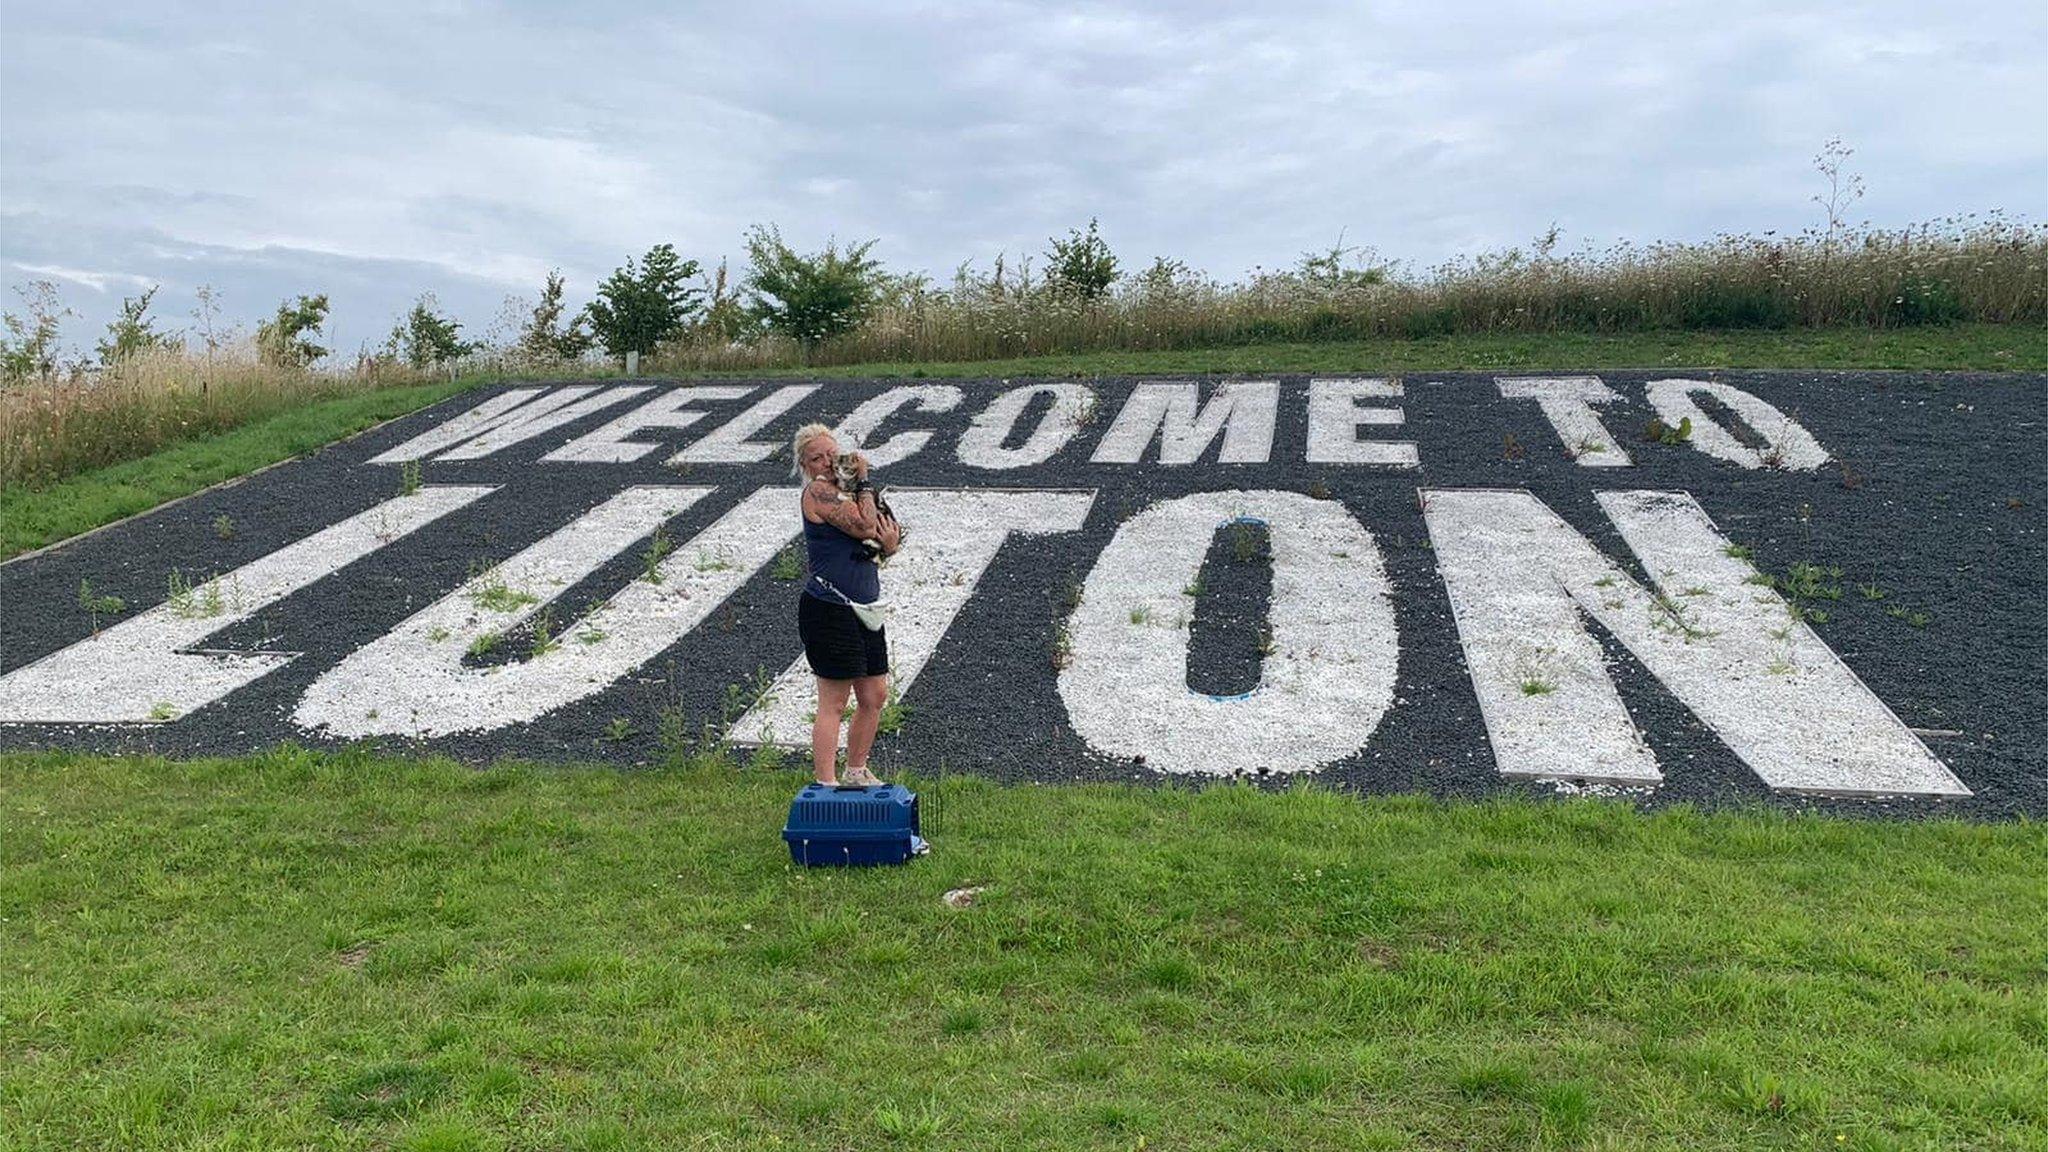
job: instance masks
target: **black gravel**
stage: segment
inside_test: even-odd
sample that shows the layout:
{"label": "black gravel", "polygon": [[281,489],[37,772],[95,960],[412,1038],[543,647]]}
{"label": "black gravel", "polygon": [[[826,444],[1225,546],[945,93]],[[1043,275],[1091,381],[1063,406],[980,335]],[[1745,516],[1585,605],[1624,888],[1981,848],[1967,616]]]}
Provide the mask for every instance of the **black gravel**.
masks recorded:
{"label": "black gravel", "polygon": [[[2048,581],[2048,377],[2014,375],[1702,371],[1599,373],[1624,398],[1601,409],[1604,421],[1637,461],[1627,470],[1576,467],[1532,401],[1501,400],[1488,373],[1407,376],[1406,427],[1380,431],[1418,443],[1421,470],[1304,465],[1306,377],[1285,375],[1274,458],[1265,465],[1107,466],[1086,461],[1134,381],[1094,379],[1102,414],[1048,465],[1004,474],[963,467],[951,451],[958,432],[1004,382],[963,381],[969,397],[956,414],[904,419],[942,430],[922,453],[886,470],[889,483],[913,486],[1089,487],[1100,492],[1083,531],[1009,541],[908,695],[904,731],[881,739],[875,763],[1021,780],[1160,780],[1144,766],[1097,757],[1067,727],[1051,660],[1056,622],[1117,524],[1160,498],[1220,488],[1282,488],[1340,501],[1377,536],[1393,586],[1401,646],[1397,700],[1367,748],[1317,777],[1360,792],[1551,793],[1549,787],[1508,782],[1496,773],[1416,500],[1418,487],[1525,487],[1640,578],[1644,576],[1593,500],[1597,490],[1685,490],[1769,573],[1802,561],[1841,568],[1844,595],[1813,628],[1910,727],[1959,733],[1925,740],[1976,795],[1962,800],[1842,800],[1774,794],[1610,639],[1622,696],[1657,755],[1667,782],[1640,803],[1765,804],[1891,817],[1950,813],[1984,820],[2048,814],[2048,631],[2041,608]],[[123,726],[0,725],[0,747],[213,754],[328,741],[292,726],[288,715],[306,685],[348,653],[462,582],[474,566],[503,560],[629,484],[716,483],[720,490],[670,522],[669,535],[682,542],[760,486],[789,483],[786,453],[758,466],[695,466],[680,479],[661,453],[620,466],[536,464],[537,456],[625,410],[622,405],[482,460],[424,464],[426,483],[491,483],[500,491],[376,552],[208,641],[207,647],[301,651],[288,667],[170,724]],[[170,571],[207,575],[242,565],[394,494],[398,470],[362,462],[484,397],[472,392],[349,441],[0,568],[0,673],[88,636],[79,582],[128,602],[121,619],[164,600]],[[797,656],[793,585],[762,570],[697,630],[623,682],[537,722],[484,735],[384,745],[481,762],[503,756],[657,763],[657,714],[679,705],[693,732],[729,713],[732,686],[782,669]],[[1819,473],[1745,472],[1690,448],[1644,443],[1644,381],[1676,375],[1729,381],[1795,415],[1837,459]],[[1270,569],[1262,531],[1242,558],[1227,532],[1211,543],[1191,621],[1196,690],[1226,694],[1255,684]],[[810,419],[831,422],[892,381],[834,381],[760,435],[773,438]],[[636,548],[568,591],[554,613],[562,623],[633,577]],[[716,426],[712,417],[693,429],[646,436],[676,445]],[[1894,605],[1927,615],[1923,628],[1887,613]],[[632,734],[615,740],[606,729],[622,717]],[[1862,598],[1864,583],[1884,588],[1884,600]]]}

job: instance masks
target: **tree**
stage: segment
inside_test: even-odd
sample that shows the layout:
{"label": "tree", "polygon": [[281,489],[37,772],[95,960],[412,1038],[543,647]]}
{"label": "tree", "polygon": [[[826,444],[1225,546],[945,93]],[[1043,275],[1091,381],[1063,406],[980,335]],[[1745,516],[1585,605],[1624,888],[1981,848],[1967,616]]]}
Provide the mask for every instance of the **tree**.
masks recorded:
{"label": "tree", "polygon": [[0,378],[10,383],[52,376],[57,368],[58,338],[61,320],[72,313],[60,303],[55,284],[44,279],[14,288],[26,305],[26,319],[11,312],[0,315],[8,334],[0,339]]}
{"label": "tree", "polygon": [[111,366],[140,352],[157,348],[176,348],[182,346],[182,340],[175,335],[154,331],[154,318],[147,317],[147,311],[160,286],[153,285],[136,298],[123,298],[119,316],[108,324],[106,337],[96,343],[96,351],[103,366]]}
{"label": "tree", "polygon": [[840,248],[830,240],[822,251],[806,256],[789,249],[774,225],[757,225],[748,230],[745,241],[751,267],[743,284],[749,295],[749,311],[770,330],[811,345],[854,328],[872,313],[881,281],[880,262],[866,257],[876,241],[870,240]]}
{"label": "tree", "polygon": [[1091,218],[1086,230],[1072,229],[1067,239],[1050,238],[1052,248],[1044,254],[1047,261],[1045,273],[1047,286],[1055,293],[1089,301],[1105,296],[1119,277],[1117,258],[1099,235],[1097,219]]}
{"label": "tree", "polygon": [[611,356],[621,356],[630,351],[646,355],[653,352],[658,343],[679,333],[700,307],[701,290],[685,283],[700,270],[697,261],[679,259],[672,244],[663,243],[651,248],[637,265],[631,257],[598,287],[596,298],[583,311],[597,339]]}
{"label": "tree", "polygon": [[311,338],[320,334],[330,306],[325,293],[313,296],[300,295],[293,301],[281,302],[274,317],[261,323],[258,328],[257,341],[259,356],[264,363],[279,367],[302,368],[326,356],[329,351]]}
{"label": "tree", "polygon": [[480,345],[459,339],[460,323],[439,314],[437,298],[430,292],[421,295],[404,321],[394,328],[387,346],[414,368],[423,368],[461,358],[478,350]]}
{"label": "tree", "polygon": [[580,314],[571,318],[566,327],[559,327],[563,310],[564,280],[558,269],[548,274],[541,296],[519,336],[517,350],[523,358],[533,361],[574,360],[583,355],[593,343],[593,336],[585,327],[585,318]]}

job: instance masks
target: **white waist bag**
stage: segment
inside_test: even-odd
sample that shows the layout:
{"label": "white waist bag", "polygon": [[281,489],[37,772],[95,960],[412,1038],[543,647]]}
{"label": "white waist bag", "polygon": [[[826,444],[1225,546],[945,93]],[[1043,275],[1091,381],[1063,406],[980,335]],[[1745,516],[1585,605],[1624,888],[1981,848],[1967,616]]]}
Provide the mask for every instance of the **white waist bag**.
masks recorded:
{"label": "white waist bag", "polygon": [[855,601],[822,577],[814,574],[813,578],[821,586],[853,610],[865,629],[872,631],[881,631],[888,620],[892,610],[890,605],[882,599],[866,603]]}

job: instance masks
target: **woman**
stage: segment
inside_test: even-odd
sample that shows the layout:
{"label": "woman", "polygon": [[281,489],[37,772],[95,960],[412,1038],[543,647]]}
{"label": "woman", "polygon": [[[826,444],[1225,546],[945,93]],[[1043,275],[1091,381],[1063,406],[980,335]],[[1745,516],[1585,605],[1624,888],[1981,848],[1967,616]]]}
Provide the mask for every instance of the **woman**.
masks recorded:
{"label": "woman", "polygon": [[894,519],[877,511],[865,456],[854,456],[854,493],[843,493],[836,479],[837,442],[827,425],[809,424],[795,432],[792,447],[797,474],[807,481],[800,500],[809,573],[798,606],[798,627],[810,667],[817,678],[818,702],[811,735],[815,781],[826,784],[840,783],[835,768],[841,721],[850,693],[856,704],[846,739],[845,783],[859,785],[881,784],[866,765],[887,696],[888,656],[884,628],[869,629],[852,606],[876,603],[880,598],[879,567],[863,541],[875,540],[884,555],[893,555],[900,545],[900,530]]}

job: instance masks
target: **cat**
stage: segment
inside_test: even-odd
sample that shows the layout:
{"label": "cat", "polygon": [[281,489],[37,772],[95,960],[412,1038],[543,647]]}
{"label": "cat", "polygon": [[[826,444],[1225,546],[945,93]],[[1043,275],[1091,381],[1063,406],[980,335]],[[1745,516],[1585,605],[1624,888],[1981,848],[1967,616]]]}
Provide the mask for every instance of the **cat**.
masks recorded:
{"label": "cat", "polygon": [[[854,462],[857,452],[843,451],[836,455],[834,462],[835,481],[843,497],[851,499],[857,480]],[[859,541],[863,558],[882,565],[887,559],[878,540],[870,538]],[[874,496],[875,506],[878,514],[892,521],[896,519],[882,486],[871,482],[870,486]],[[899,542],[908,535],[899,523]]]}

